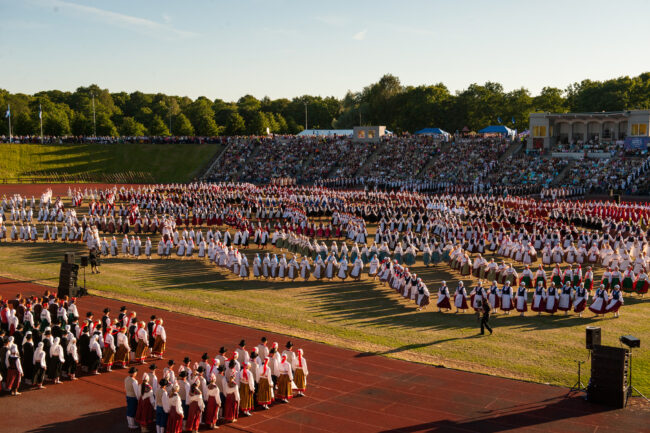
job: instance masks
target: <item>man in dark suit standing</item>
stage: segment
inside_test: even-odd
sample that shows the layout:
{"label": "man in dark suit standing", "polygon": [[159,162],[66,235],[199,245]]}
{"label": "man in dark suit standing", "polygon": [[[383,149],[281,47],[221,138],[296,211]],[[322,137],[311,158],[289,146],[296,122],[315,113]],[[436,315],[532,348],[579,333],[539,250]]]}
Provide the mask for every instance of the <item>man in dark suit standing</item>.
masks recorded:
{"label": "man in dark suit standing", "polygon": [[491,306],[488,300],[485,297],[481,302],[481,306],[483,313],[482,318],[481,316],[480,333],[483,336],[486,328],[491,335],[493,331],[489,324],[489,320],[490,316]]}
{"label": "man in dark suit standing", "polygon": [[155,337],[153,334],[153,330],[155,326],[156,315],[151,315],[150,320],[147,325],[148,340],[149,350],[153,349],[154,341],[155,341]]}

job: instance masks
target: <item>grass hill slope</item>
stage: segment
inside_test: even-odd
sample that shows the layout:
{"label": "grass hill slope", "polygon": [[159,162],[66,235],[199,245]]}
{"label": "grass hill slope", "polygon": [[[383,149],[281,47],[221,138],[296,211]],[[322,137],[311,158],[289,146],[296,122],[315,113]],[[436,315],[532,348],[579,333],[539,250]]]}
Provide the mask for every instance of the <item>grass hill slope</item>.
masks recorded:
{"label": "grass hill slope", "polygon": [[213,144],[76,144],[72,145],[0,144],[0,182],[16,183],[25,182],[165,182],[180,182],[189,181],[202,172],[212,158],[220,152],[223,147]]}

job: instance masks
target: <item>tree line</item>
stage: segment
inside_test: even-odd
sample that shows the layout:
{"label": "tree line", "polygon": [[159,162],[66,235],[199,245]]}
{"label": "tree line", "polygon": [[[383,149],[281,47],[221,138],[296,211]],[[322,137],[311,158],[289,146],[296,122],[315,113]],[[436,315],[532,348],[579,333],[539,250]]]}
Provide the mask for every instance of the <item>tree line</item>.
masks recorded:
{"label": "tree line", "polygon": [[[453,93],[443,84],[404,86],[396,76],[389,74],[358,92],[350,91],[342,98],[305,95],[291,99],[256,98],[247,94],[234,103],[219,99],[211,100],[203,96],[195,98],[137,92],[113,93],[96,85],[80,87],[73,92],[54,90],[39,92],[33,95],[13,93],[0,89],[0,105],[4,114],[7,105],[11,106],[13,135],[40,135],[39,110],[42,110],[43,134],[50,136],[74,135],[79,136],[163,136],[167,135],[184,136],[255,135],[266,133],[267,129],[276,134],[296,134],[304,129],[306,108],[308,127],[317,129],[348,128],[358,125],[385,125],[395,133],[412,132],[425,127],[439,127],[452,133],[466,127],[472,130],[499,123],[521,130],[528,128],[528,115],[532,112],[584,112],[646,109],[650,107],[650,71],[635,77],[626,76],[603,81],[584,80],[570,85],[565,89],[545,87],[535,97],[524,87],[507,92],[500,83],[472,84],[466,89]],[[0,135],[8,135],[8,121],[0,122]]]}

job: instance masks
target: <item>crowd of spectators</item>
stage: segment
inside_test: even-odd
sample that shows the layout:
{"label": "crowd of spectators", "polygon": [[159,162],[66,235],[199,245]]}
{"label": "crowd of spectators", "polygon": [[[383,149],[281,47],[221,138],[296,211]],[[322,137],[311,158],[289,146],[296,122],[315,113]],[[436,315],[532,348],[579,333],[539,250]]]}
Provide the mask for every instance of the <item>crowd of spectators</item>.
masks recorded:
{"label": "crowd of spectators", "polygon": [[582,186],[592,193],[607,193],[611,190],[622,191],[633,195],[648,188],[648,166],[650,162],[650,158],[606,158],[604,159],[586,159],[575,161],[568,174],[564,179],[562,186]]}
{"label": "crowd of spectators", "polygon": [[[52,144],[61,143],[212,143],[224,145],[224,150],[203,178],[208,180],[229,181],[234,180],[260,183],[275,182],[298,184],[317,184],[346,188],[372,187],[417,189],[423,191],[488,192],[518,191],[525,193],[538,193],[543,189],[560,187],[584,190],[589,193],[607,193],[611,190],[632,194],[647,192],[650,188],[647,151],[625,151],[621,141],[590,141],[556,145],[552,152],[573,152],[584,153],[585,158],[579,160],[528,153],[517,148],[514,152],[507,152],[511,145],[520,145],[502,138],[488,137],[453,137],[449,143],[442,143],[430,137],[406,135],[386,135],[377,143],[358,143],[347,137],[308,137],[286,136],[223,137],[44,137],[43,142]],[[12,136],[12,143],[40,143],[40,136]],[[608,158],[592,158],[599,153],[610,153]],[[8,137],[1,136],[0,141],[9,142]],[[570,163],[569,171],[560,175]]]}
{"label": "crowd of spectators", "polygon": [[494,170],[491,170],[486,178],[487,183],[493,184],[516,185],[533,185],[548,186],[562,171],[568,164],[568,160],[555,158],[544,158],[520,153],[520,154],[508,156],[502,160]]}
{"label": "crowd of spectators", "polygon": [[498,161],[509,146],[509,142],[501,139],[459,139],[454,142],[432,162],[422,174],[421,178],[437,182],[446,182],[456,184],[468,184],[482,183],[498,165]]}
{"label": "crowd of spectators", "polygon": [[440,153],[441,146],[439,142],[435,141],[430,137],[404,136],[388,136],[382,141],[383,151],[374,160],[371,164],[366,165],[364,169],[360,175],[382,178],[387,181],[400,181],[418,178],[418,176],[430,160]]}
{"label": "crowd of spectators", "polygon": [[218,163],[206,177],[218,180],[234,180],[257,182],[271,182],[279,178],[292,178],[298,183],[311,183],[334,176],[341,177],[350,177],[355,175],[371,155],[377,151],[378,145],[371,143],[353,143],[349,138],[337,137],[277,137],[273,139],[257,140],[253,142],[243,139],[233,141],[226,150]]}

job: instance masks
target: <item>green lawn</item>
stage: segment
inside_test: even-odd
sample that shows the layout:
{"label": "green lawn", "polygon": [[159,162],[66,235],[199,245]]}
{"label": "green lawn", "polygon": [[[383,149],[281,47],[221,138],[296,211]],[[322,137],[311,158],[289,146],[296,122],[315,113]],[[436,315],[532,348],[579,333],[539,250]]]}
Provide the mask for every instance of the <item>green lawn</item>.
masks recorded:
{"label": "green lawn", "polygon": [[0,182],[6,180],[10,183],[14,182],[45,181],[51,182],[62,181],[119,182],[123,178],[122,182],[185,182],[194,178],[222,148],[218,145],[210,144],[88,144],[66,145],[10,144],[0,144]]}
{"label": "green lawn", "polygon": [[[619,346],[618,337],[627,334],[636,335],[643,340],[641,349],[637,349],[634,356],[635,384],[644,394],[650,394],[650,351],[646,348],[649,331],[650,299],[628,297],[619,318],[594,319],[589,311],[583,319],[573,315],[535,316],[530,313],[525,317],[499,315],[492,320],[495,335],[482,337],[477,336],[477,320],[474,314],[441,314],[431,307],[418,313],[412,302],[404,300],[389,288],[367,278],[357,282],[298,281],[294,282],[242,281],[199,259],[141,260],[119,258],[105,260],[100,275],[87,274],[87,282],[92,294],[136,302],[307,338],[336,345],[414,361],[539,382],[570,386],[576,381],[576,360],[586,360],[588,353],[585,347],[585,327],[591,325],[602,326],[603,344]],[[60,260],[70,245],[38,243],[34,244],[0,244],[0,274],[28,280],[39,280],[56,287]],[[415,265],[414,270],[429,284],[433,304],[441,278],[454,283],[460,277],[443,264],[430,268]],[[249,258],[257,250],[248,250]]]}

